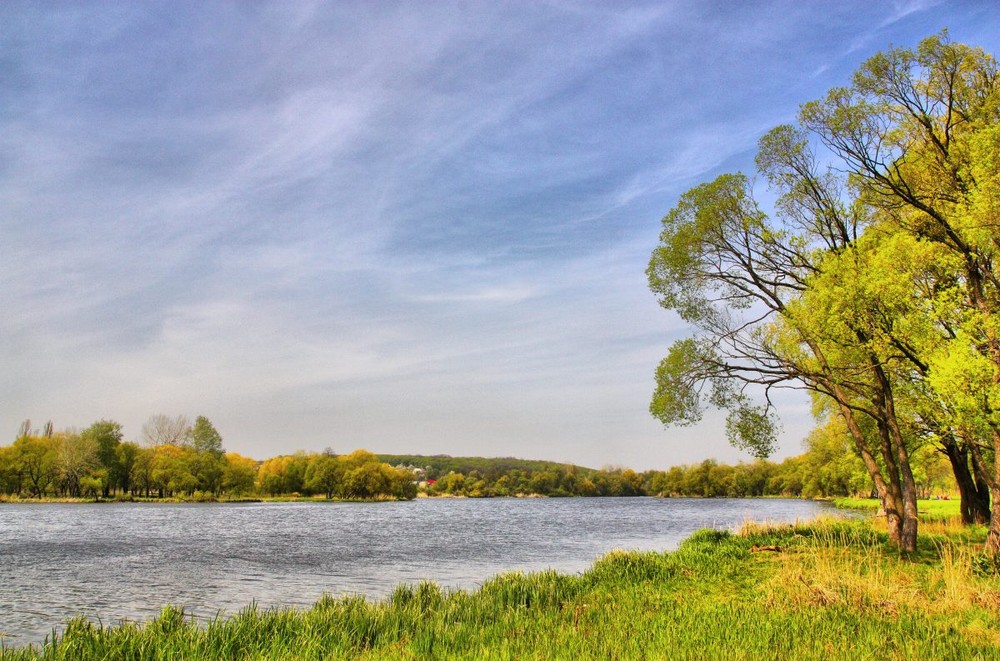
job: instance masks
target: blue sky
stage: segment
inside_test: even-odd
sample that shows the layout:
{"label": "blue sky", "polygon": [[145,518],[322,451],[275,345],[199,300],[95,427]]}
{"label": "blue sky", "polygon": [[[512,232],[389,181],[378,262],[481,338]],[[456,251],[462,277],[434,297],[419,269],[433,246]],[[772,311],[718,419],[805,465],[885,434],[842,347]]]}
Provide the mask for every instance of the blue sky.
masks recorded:
{"label": "blue sky", "polygon": [[[733,462],[747,457],[727,446],[716,414],[694,428],[665,429],[647,414],[654,366],[686,328],[648,293],[644,271],[663,217],[685,190],[724,171],[750,170],[756,141],[771,126],[793,120],[799,105],[846,81],[863,59],[893,44],[909,46],[947,26],[954,40],[1000,50],[996,5],[985,2],[551,2],[173,2],[153,3],[3,2],[0,13],[0,443],[11,442],[22,419],[80,428],[100,418],[115,419],[133,439],[151,414],[207,415],[222,433],[227,449],[261,458],[299,449],[506,456],[658,469],[711,457]],[[805,399],[791,394],[779,404],[785,427],[779,457],[797,453],[811,424]]]}

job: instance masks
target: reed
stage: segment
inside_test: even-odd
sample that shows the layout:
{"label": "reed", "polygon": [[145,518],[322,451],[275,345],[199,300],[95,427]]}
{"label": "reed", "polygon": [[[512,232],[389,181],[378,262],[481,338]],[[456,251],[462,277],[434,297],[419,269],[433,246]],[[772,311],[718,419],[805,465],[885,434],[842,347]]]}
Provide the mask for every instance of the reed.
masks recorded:
{"label": "reed", "polygon": [[260,609],[252,605],[234,615],[201,624],[170,606],[152,621],[108,627],[77,619],[44,646],[2,650],[1,659],[418,659],[786,659],[928,658],[1000,659],[1000,577],[977,554],[983,532],[944,527],[929,535],[917,555],[906,558],[891,550],[886,535],[870,522],[827,519],[786,525],[747,522],[736,531],[701,530],[670,553],[616,551],[603,557],[581,576],[551,572],[501,574],[472,591],[449,591],[431,583],[399,586],[383,600],[372,601],[356,596],[324,597],[308,610]]}

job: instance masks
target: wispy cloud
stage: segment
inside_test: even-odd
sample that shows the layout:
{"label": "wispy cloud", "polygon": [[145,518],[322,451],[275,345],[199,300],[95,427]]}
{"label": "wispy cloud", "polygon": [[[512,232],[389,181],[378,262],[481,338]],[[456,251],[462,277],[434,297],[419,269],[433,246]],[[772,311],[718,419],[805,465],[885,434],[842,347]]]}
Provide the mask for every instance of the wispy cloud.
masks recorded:
{"label": "wispy cloud", "polygon": [[[840,83],[863,56],[889,42],[911,43],[946,24],[956,39],[979,23],[986,4],[808,4],[780,1],[741,7],[682,2],[587,3],[566,1],[539,3],[288,3],[75,5],[0,4],[0,64],[6,76],[0,106],[0,428],[12,432],[24,416],[80,427],[101,416],[119,419],[133,436],[154,412],[207,414],[234,450],[264,456],[301,447],[515,455],[650,467],[714,456],[736,458],[721,438],[717,418],[701,430],[664,432],[646,413],[653,367],[684,326],[656,306],[643,273],[662,216],[686,188],[726,170],[750,168],[754,142],[769,126],[792,119],[799,104]],[[782,451],[796,452],[798,438],[790,434]]]}

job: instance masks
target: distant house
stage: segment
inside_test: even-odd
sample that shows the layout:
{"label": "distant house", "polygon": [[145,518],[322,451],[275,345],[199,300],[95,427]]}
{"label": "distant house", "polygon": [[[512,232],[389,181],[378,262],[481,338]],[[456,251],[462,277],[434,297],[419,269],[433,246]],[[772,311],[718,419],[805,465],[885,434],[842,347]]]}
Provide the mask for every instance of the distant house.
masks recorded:
{"label": "distant house", "polygon": [[394,468],[411,473],[415,482],[421,482],[425,476],[425,471],[423,468],[419,468],[412,465],[405,465],[401,463]]}

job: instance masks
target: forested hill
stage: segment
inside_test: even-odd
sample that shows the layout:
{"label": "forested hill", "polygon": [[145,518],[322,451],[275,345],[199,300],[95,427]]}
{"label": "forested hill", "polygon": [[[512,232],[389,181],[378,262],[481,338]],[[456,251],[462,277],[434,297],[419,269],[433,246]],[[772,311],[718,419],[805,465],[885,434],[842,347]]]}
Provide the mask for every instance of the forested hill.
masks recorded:
{"label": "forested hill", "polygon": [[509,457],[498,458],[482,457],[454,457],[447,455],[413,455],[377,454],[378,459],[393,466],[401,465],[425,469],[427,479],[437,479],[451,472],[460,473],[468,475],[474,471],[485,478],[492,481],[513,471],[520,471],[527,474],[552,470],[561,473],[571,472],[581,476],[592,476],[600,472],[595,469],[565,463],[537,460],[528,460]]}

